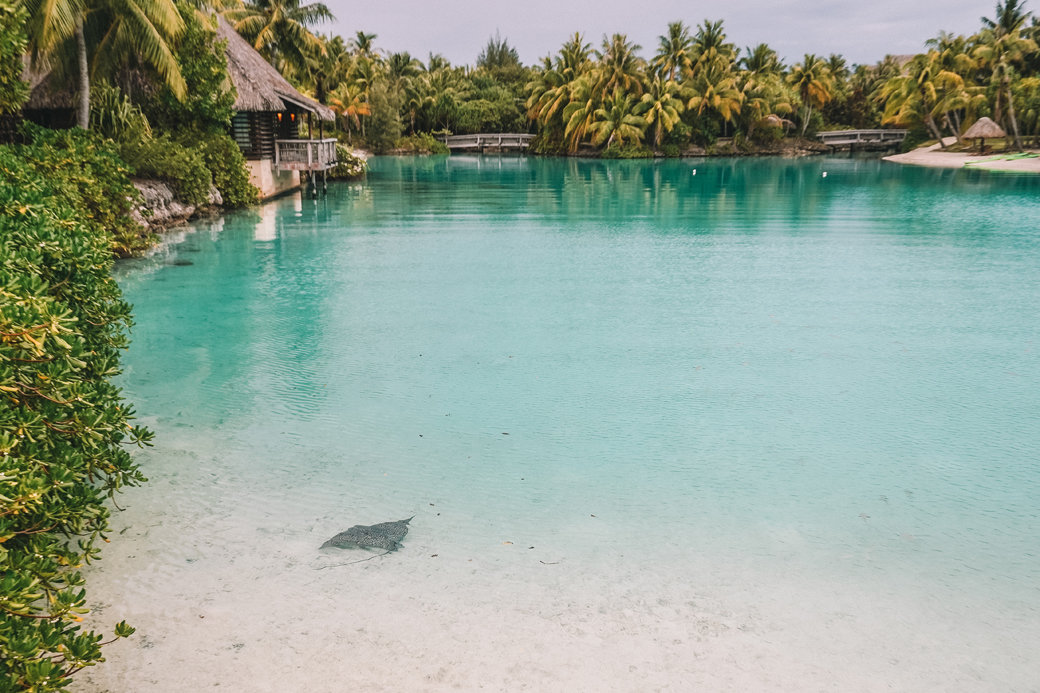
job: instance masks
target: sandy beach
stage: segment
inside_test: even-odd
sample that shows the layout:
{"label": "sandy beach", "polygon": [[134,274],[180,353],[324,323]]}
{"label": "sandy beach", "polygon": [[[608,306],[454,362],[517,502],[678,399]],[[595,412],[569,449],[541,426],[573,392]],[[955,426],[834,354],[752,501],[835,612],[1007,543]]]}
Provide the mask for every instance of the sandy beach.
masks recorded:
{"label": "sandy beach", "polygon": [[[995,159],[993,154],[980,155],[961,152],[946,152],[937,143],[929,146],[918,148],[910,152],[884,157],[884,160],[897,163],[938,168],[962,168],[966,166],[973,169],[1027,173],[1040,173],[1040,156],[1009,160]],[[952,136],[944,140],[948,146],[956,141]],[[1027,150],[1027,152],[1040,153],[1035,150]]]}

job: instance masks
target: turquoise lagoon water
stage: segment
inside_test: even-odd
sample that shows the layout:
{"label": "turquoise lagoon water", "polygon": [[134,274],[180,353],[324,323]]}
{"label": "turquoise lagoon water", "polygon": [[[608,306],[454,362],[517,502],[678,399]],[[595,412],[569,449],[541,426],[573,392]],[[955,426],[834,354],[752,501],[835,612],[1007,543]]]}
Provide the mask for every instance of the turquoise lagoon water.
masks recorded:
{"label": "turquoise lagoon water", "polygon": [[[327,200],[289,198],[183,232],[153,257],[120,265],[119,277],[137,317],[123,385],[158,444],[139,458],[152,483],[123,496],[122,526],[96,576],[102,617],[130,619],[142,631],[88,679],[101,690],[174,690],[214,685],[250,690],[1039,690],[1035,656],[1040,644],[1040,181],[1026,176],[920,169],[861,159],[616,162],[456,157],[425,159],[376,158],[366,183],[331,185]],[[366,553],[317,551],[323,541],[344,528],[414,516],[401,552],[348,566]]]}

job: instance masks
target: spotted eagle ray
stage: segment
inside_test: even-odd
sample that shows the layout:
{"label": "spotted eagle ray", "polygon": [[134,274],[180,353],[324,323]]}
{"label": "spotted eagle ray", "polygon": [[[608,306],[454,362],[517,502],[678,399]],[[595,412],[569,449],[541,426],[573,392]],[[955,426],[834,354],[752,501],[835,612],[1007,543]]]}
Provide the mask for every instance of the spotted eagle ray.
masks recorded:
{"label": "spotted eagle ray", "polygon": [[319,547],[323,549],[329,547],[350,549],[354,548],[371,549],[382,549],[386,553],[394,551],[401,547],[401,541],[408,532],[408,524],[414,516],[407,519],[393,522],[385,522],[369,526],[356,525],[336,535]]}

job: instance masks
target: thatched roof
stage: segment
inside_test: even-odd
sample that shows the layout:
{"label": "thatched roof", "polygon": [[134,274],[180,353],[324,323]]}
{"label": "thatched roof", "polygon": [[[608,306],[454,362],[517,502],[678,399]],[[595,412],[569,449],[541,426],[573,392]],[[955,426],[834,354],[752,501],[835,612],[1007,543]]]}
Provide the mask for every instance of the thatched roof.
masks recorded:
{"label": "thatched roof", "polygon": [[336,118],[333,110],[301,94],[243,38],[238,34],[227,20],[219,16],[217,30],[218,38],[227,42],[226,52],[229,76],[237,91],[237,98],[234,105],[235,110],[242,112],[259,111],[308,111],[314,113],[324,120],[331,121]]}
{"label": "thatched roof", "polygon": [[962,138],[969,139],[974,139],[997,138],[1006,137],[1005,131],[996,123],[988,117],[982,117],[973,124],[962,134]]}
{"label": "thatched roof", "polygon": [[[234,109],[239,112],[262,111],[279,111],[312,112],[323,120],[332,121],[336,117],[333,110],[301,94],[243,38],[234,29],[223,17],[219,17],[217,29],[218,38],[227,42],[226,53],[229,77],[237,92]],[[45,69],[32,69],[26,60],[24,79],[30,83],[31,93],[25,108],[31,110],[72,108],[74,103],[75,87],[71,80],[60,81],[53,72]]]}

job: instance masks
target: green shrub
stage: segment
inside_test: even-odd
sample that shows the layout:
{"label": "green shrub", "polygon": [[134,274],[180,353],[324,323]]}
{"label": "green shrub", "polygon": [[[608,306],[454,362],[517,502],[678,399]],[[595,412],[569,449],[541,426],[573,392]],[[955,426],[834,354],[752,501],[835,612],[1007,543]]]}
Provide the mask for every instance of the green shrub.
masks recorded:
{"label": "green shrub", "polygon": [[0,116],[18,112],[29,95],[28,84],[21,79],[22,71],[22,56],[25,55],[27,42],[24,30],[26,19],[26,12],[17,1],[0,0]]}
{"label": "green shrub", "polygon": [[404,152],[418,154],[434,154],[438,155],[450,153],[447,145],[437,139],[432,135],[428,133],[417,133],[412,135],[400,138],[396,143],[394,148]]}
{"label": "green shrub", "polygon": [[755,144],[765,145],[774,144],[784,139],[783,126],[766,124],[762,124],[755,128],[751,139]]}
{"label": "green shrub", "polygon": [[122,142],[119,146],[120,155],[138,177],[155,179],[165,181],[171,185],[178,199],[188,204],[199,206],[208,203],[210,190],[213,180],[202,153],[199,149],[185,147],[174,141],[167,133],[159,136],[143,140]]}
{"label": "green shrub", "polygon": [[206,166],[210,171],[213,183],[221,193],[224,208],[239,208],[259,203],[259,191],[250,181],[244,157],[239,147],[229,135],[222,133],[207,135],[199,144],[199,150]]}
{"label": "green shrub", "polygon": [[628,144],[620,145],[613,143],[601,152],[601,158],[608,159],[622,159],[653,158],[653,152],[648,148],[639,144]]}
{"label": "green shrub", "polygon": [[[80,219],[96,236],[108,239],[115,254],[126,257],[149,247],[150,238],[130,216],[131,207],[140,197],[128,178],[131,172],[117,150],[116,145],[94,133],[78,130],[55,131],[27,124],[22,127],[25,144],[8,150],[4,166],[9,170],[1,177],[19,181],[29,170],[38,173],[75,209],[81,212]],[[26,178],[23,183],[28,187],[36,184]],[[15,162],[27,164],[28,168],[19,169]]]}
{"label": "green shrub", "polygon": [[329,170],[328,175],[330,179],[356,179],[365,176],[367,169],[367,163],[364,159],[353,154],[349,149],[342,145],[336,144],[337,160],[337,165],[333,168]]}
{"label": "green shrub", "polygon": [[[101,635],[80,626],[87,604],[80,567],[96,558],[109,526],[109,510],[104,501],[123,487],[145,481],[125,445],[147,443],[152,434],[131,424],[133,411],[110,380],[119,373],[119,351],[126,347],[131,312],[111,274],[111,242],[92,212],[108,217],[121,211],[101,208],[80,190],[81,176],[91,170],[102,174],[103,195],[125,195],[128,184],[113,155],[99,146],[97,138],[81,132],[20,148],[0,146],[0,364],[0,495],[4,502],[0,518],[0,690],[54,691],[65,687],[74,673],[103,660]],[[129,636],[134,630],[122,622],[115,626],[115,638]]]}
{"label": "green shrub", "polygon": [[90,129],[105,137],[119,142],[136,141],[152,138],[152,130],[148,120],[140,108],[134,104],[119,88],[105,82],[100,82],[91,89],[90,120]]}
{"label": "green shrub", "polygon": [[144,104],[149,119],[156,127],[168,132],[181,130],[190,131],[196,135],[223,133],[230,125],[236,93],[229,79],[225,52],[226,42],[218,40],[210,19],[205,17],[189,3],[179,1],[176,6],[185,26],[174,54],[187,87],[186,96],[179,100],[166,85]]}
{"label": "green shrub", "polygon": [[567,150],[562,131],[547,129],[536,135],[531,141],[529,151],[535,154],[542,155],[561,155],[566,154]]}
{"label": "green shrub", "polygon": [[258,203],[260,194],[249,181],[249,175],[242,152],[228,134],[222,130],[202,131],[184,128],[174,137],[166,135],[155,136],[144,113],[116,87],[101,82],[93,92],[91,111],[91,129],[118,142],[120,154],[139,177],[163,180],[171,184],[180,200],[198,206],[209,202],[210,183],[220,191],[225,207],[235,208]]}
{"label": "green shrub", "polygon": [[372,112],[368,120],[366,140],[376,153],[384,153],[390,150],[401,136],[403,129],[403,124],[399,114],[400,108],[400,95],[394,90],[389,89],[385,83],[377,80],[373,85],[370,92],[369,101]]}
{"label": "green shrub", "polygon": [[668,158],[677,158],[681,156],[681,150],[678,144],[666,143],[661,146],[661,151],[664,156]]}

